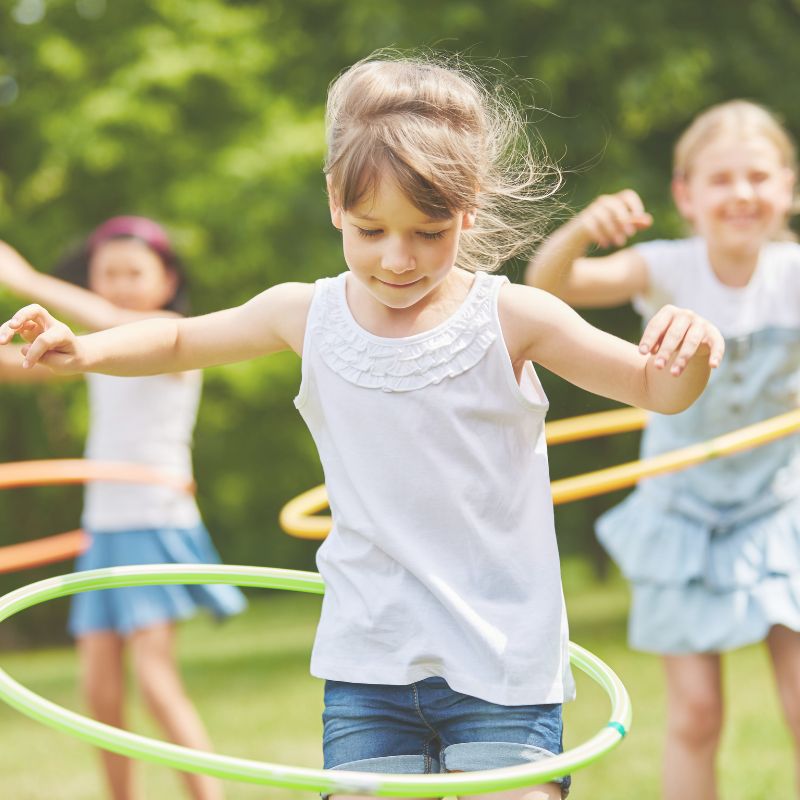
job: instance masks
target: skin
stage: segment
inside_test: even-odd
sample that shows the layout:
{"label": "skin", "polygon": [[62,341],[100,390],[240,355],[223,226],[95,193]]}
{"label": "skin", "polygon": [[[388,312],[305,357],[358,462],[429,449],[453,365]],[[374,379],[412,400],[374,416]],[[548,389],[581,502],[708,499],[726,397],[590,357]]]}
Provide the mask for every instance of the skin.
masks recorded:
{"label": "skin", "polygon": [[[722,358],[723,344],[718,330],[694,313],[672,307],[664,308],[648,325],[639,348],[596,329],[551,294],[529,287],[508,285],[500,293],[499,310],[505,343],[518,377],[524,363],[533,360],[579,386],[622,402],[671,414],[687,407],[703,390],[711,368]],[[79,337],[39,305],[26,306],[0,328],[0,344],[8,343],[17,332],[29,343],[23,348],[26,368],[44,365],[59,373],[94,371],[118,375],[140,375],[200,368],[249,359],[288,349],[301,353],[313,285],[290,283],[273,286],[241,306],[190,319],[154,319]],[[330,190],[331,220],[342,233],[343,252],[349,271],[346,289],[349,308],[360,325],[377,336],[402,337],[429,330],[447,319],[464,301],[474,277],[455,266],[460,234],[474,223],[475,211],[470,208],[445,220],[431,220],[406,197],[390,177],[381,179],[372,194],[352,209],[342,208]],[[555,784],[503,793],[502,800],[541,800],[560,796]]]}
{"label": "skin", "polygon": [[[775,145],[764,136],[723,136],[710,140],[697,154],[686,175],[674,178],[671,189],[678,210],[697,235],[704,237],[711,266],[720,283],[733,287],[746,286],[756,270],[761,249],[782,229],[791,210],[795,179]],[[626,248],[603,257],[585,258],[586,249],[595,244],[604,248],[624,245],[632,235],[651,226],[652,220],[637,194],[629,189],[615,194],[601,196],[548,239],[528,266],[525,282],[552,292],[573,305],[587,307],[619,305],[650,289],[645,261],[634,249]],[[723,722],[723,701],[720,658],[718,654],[690,654],[663,658],[667,692],[667,726],[662,777],[664,800],[717,800],[716,758]],[[794,743],[796,774],[800,774],[800,634],[776,625],[766,638],[783,708]]]}

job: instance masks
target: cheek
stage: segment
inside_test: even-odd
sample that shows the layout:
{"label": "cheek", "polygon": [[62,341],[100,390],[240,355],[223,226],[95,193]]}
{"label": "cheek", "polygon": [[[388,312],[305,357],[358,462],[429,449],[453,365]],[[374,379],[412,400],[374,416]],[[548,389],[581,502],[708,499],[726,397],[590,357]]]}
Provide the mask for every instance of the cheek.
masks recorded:
{"label": "cheek", "polygon": [[352,233],[348,235],[343,235],[342,243],[344,256],[348,264],[369,261],[379,256],[379,240],[373,241],[361,238],[358,234]]}
{"label": "cheek", "polygon": [[778,213],[785,216],[790,213],[794,202],[793,189],[788,189],[782,185],[777,185],[771,193],[773,205]]}
{"label": "cheek", "polygon": [[456,262],[459,250],[460,236],[451,240],[443,242],[440,252],[441,258],[442,260],[452,266]]}

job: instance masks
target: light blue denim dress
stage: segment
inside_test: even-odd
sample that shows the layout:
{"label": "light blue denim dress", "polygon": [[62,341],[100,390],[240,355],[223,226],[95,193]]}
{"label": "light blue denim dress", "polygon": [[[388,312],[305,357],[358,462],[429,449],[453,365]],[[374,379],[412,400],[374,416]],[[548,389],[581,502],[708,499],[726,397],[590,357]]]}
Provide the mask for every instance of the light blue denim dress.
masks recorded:
{"label": "light blue denim dress", "polygon": [[[800,433],[757,448],[642,482],[626,500],[597,520],[597,536],[631,582],[633,596],[629,627],[629,642],[635,649],[668,654],[723,651],[763,640],[771,626],[779,624],[800,631]],[[726,355],[700,399],[685,412],[673,416],[653,415],[642,440],[642,458],[713,438],[797,407],[800,388],[800,330],[771,328],[726,341]]]}

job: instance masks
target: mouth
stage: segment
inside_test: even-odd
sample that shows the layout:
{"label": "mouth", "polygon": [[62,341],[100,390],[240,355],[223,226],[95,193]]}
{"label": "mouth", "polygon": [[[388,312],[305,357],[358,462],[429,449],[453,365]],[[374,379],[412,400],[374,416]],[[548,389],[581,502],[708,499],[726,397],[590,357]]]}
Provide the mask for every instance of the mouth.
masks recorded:
{"label": "mouth", "polygon": [[375,278],[382,284],[391,288],[396,288],[400,289],[409,287],[420,282],[423,278],[421,277],[414,280],[403,283],[388,282],[379,278]]}
{"label": "mouth", "polygon": [[757,213],[741,213],[739,214],[728,214],[724,216],[725,221],[730,224],[739,225],[751,224],[757,222],[761,219],[761,215]]}

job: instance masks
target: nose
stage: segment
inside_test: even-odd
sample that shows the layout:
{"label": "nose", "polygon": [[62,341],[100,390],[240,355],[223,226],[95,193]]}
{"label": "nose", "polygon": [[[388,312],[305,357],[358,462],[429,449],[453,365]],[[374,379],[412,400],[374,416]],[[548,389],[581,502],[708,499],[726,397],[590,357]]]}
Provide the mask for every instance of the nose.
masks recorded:
{"label": "nose", "polygon": [[739,199],[750,200],[754,195],[754,189],[752,184],[747,178],[739,178],[734,183],[733,188],[735,197]]}
{"label": "nose", "polygon": [[382,258],[381,266],[385,269],[396,274],[401,274],[412,270],[416,268],[416,260],[411,248],[403,240],[397,239],[396,240],[387,242],[387,246]]}

